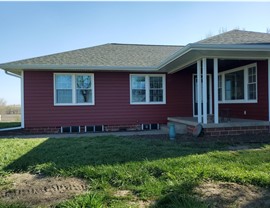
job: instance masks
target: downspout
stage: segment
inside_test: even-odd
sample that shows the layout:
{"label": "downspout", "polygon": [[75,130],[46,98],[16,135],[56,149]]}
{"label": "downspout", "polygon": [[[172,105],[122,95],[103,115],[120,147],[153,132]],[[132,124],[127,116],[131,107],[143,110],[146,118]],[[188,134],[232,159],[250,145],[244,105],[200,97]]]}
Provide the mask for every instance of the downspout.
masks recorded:
{"label": "downspout", "polygon": [[5,69],[5,73],[8,75],[18,78],[20,78],[21,82],[21,127],[19,128],[18,127],[12,128],[9,130],[16,129],[25,128],[24,127],[24,84],[23,71],[21,72],[21,76],[10,72],[6,70]]}

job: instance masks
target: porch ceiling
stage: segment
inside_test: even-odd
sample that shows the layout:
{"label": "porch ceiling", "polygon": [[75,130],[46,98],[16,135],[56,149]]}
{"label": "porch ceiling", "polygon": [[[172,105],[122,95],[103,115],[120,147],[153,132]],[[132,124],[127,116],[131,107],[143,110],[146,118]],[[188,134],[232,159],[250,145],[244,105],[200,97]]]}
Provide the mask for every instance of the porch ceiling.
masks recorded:
{"label": "porch ceiling", "polygon": [[234,60],[264,60],[268,58],[270,58],[270,45],[265,46],[264,44],[261,49],[257,49],[255,48],[252,50],[242,49],[222,48],[224,49],[218,48],[206,48],[198,49],[200,48],[191,49],[182,54],[177,57],[172,61],[166,65],[161,68],[160,71],[162,71],[170,73],[174,73],[188,67],[195,63],[199,59],[206,57],[207,58],[216,58]]}

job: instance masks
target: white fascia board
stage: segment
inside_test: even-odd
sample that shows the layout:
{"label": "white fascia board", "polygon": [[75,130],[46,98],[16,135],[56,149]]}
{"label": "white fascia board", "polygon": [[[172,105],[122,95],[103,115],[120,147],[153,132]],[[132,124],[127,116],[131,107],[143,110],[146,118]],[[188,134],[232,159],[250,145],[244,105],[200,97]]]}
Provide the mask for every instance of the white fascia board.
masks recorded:
{"label": "white fascia board", "polygon": [[[158,67],[159,71],[161,69],[168,64],[179,58],[187,53],[191,51],[213,51],[211,50],[219,51],[217,50],[224,51],[250,51],[254,52],[259,51],[263,52],[268,51],[270,52],[270,44],[259,45],[239,44],[188,44],[188,45],[178,51],[171,56],[169,57],[161,63]],[[202,57],[197,57],[196,61],[199,58],[204,58]]]}
{"label": "white fascia board", "polygon": [[228,50],[253,51],[270,51],[270,44],[263,44],[259,45],[255,44],[190,44],[190,48],[193,50]]}
{"label": "white fascia board", "polygon": [[188,45],[182,48],[170,56],[159,64],[158,68],[159,70],[171,62],[175,60],[185,54],[189,52],[191,49],[190,45],[192,44],[188,44]]}
{"label": "white fascia board", "polygon": [[68,65],[61,65],[41,64],[22,64],[18,65],[14,64],[15,65],[9,64],[4,64],[0,65],[1,68],[7,71],[18,70],[49,70],[47,71],[56,70],[83,70],[96,71],[94,70],[101,71],[150,71],[148,72],[157,71],[157,67],[152,66],[150,67],[146,67],[126,66],[88,66]]}

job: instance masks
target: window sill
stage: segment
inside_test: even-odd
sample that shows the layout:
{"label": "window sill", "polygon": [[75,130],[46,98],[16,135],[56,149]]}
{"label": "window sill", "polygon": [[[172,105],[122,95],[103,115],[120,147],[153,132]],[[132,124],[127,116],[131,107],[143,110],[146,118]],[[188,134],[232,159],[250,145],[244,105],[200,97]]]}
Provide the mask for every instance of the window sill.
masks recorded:
{"label": "window sill", "polygon": [[167,103],[165,102],[149,102],[151,103],[147,102],[149,103],[130,103],[130,105],[164,105]]}
{"label": "window sill", "polygon": [[94,103],[88,104],[90,103],[85,104],[81,103],[82,104],[54,104],[54,106],[94,106],[95,104]]}
{"label": "window sill", "polygon": [[219,104],[243,104],[248,103],[246,104],[258,103],[258,101],[256,100],[238,100],[232,101],[234,100],[230,101],[218,101]]}

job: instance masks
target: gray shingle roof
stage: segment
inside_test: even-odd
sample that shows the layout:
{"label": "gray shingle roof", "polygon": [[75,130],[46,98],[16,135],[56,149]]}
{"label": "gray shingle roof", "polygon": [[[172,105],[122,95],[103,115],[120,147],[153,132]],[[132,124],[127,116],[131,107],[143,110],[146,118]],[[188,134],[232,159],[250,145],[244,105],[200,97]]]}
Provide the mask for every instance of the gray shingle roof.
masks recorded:
{"label": "gray shingle roof", "polygon": [[61,65],[84,66],[91,66],[104,67],[108,66],[113,67],[121,66],[132,67],[154,67],[159,65],[161,61],[167,58],[178,50],[184,46],[176,46],[154,45],[147,45],[125,44],[121,44],[111,43],[113,44],[108,44],[91,47],[60,53],[44,56],[22,60],[13,62],[6,63],[5,66],[10,64],[15,65]]}
{"label": "gray shingle roof", "polygon": [[266,33],[255,32],[238,30],[233,30],[208,38],[197,42],[195,43],[204,44],[270,44],[270,34]]}
{"label": "gray shingle roof", "polygon": [[[6,63],[0,64],[0,68],[12,71],[19,74],[21,69],[42,69],[49,70],[60,69],[65,70],[88,69],[97,70],[101,69],[108,70],[132,70],[136,69],[143,70],[156,70],[161,66],[163,67],[175,59],[180,57],[184,50],[189,48],[191,44],[186,47],[182,46],[154,45],[123,44],[113,43],[91,47],[70,51],[44,56]],[[233,30],[194,43],[194,45],[206,44],[209,46],[219,45],[226,46],[233,44],[242,46],[244,43],[246,47],[248,44],[258,46],[269,44],[270,48],[270,34],[237,30]]]}

